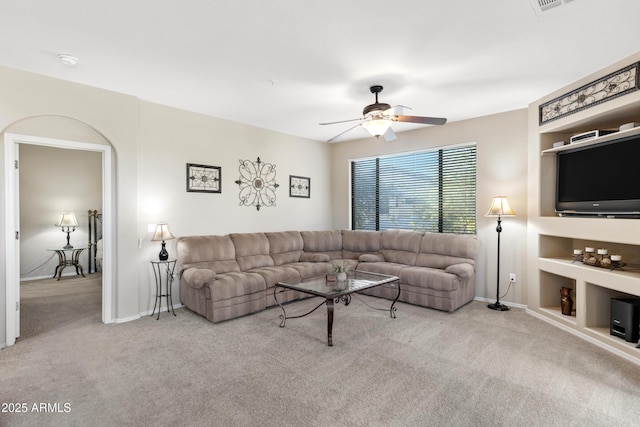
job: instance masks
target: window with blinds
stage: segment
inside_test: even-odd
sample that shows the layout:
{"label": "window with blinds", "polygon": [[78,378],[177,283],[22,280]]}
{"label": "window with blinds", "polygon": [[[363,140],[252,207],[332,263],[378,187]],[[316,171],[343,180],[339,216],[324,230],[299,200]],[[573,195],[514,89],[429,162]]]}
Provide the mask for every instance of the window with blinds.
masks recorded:
{"label": "window with blinds", "polygon": [[476,144],[369,159],[351,161],[351,183],[352,229],[359,230],[409,229],[433,232],[465,234],[476,234]]}

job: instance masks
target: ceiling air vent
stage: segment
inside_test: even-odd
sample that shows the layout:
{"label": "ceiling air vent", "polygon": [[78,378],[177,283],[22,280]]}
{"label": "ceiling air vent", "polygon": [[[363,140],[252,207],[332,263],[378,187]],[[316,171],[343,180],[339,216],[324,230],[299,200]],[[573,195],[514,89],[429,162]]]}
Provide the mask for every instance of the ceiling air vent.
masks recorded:
{"label": "ceiling air vent", "polygon": [[545,11],[554,7],[562,5],[562,0],[537,0],[537,2],[541,10],[541,11]]}
{"label": "ceiling air vent", "polygon": [[535,13],[543,12],[558,6],[572,2],[574,0],[529,0],[531,5],[533,9],[534,7]]}

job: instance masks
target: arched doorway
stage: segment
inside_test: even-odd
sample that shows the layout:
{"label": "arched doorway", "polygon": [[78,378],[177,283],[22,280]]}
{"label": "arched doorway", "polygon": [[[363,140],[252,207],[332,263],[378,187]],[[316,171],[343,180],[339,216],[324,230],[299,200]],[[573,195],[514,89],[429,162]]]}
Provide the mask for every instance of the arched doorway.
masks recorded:
{"label": "arched doorway", "polygon": [[14,164],[15,168],[7,169],[5,174],[6,246],[6,346],[13,345],[20,334],[20,309],[19,305],[20,297],[20,270],[19,201],[20,197],[18,185],[19,151],[20,144],[30,144],[75,150],[95,151],[101,153],[102,159],[102,184],[103,230],[104,253],[103,257],[102,288],[102,323],[113,323],[113,255],[113,249],[115,242],[113,208],[113,193],[112,152],[111,145],[9,133],[5,133],[4,137],[5,155],[6,164]]}

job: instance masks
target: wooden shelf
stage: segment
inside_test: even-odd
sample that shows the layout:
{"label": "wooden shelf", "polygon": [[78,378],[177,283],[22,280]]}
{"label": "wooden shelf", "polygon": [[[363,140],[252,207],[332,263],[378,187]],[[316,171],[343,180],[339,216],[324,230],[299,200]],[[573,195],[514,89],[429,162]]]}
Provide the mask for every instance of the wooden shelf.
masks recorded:
{"label": "wooden shelf", "polygon": [[546,149],[541,152],[541,155],[546,155],[555,154],[559,152],[578,148],[583,147],[594,145],[610,141],[628,136],[632,136],[640,134],[640,127],[635,127],[627,130],[614,132],[600,137],[565,145],[564,146]]}

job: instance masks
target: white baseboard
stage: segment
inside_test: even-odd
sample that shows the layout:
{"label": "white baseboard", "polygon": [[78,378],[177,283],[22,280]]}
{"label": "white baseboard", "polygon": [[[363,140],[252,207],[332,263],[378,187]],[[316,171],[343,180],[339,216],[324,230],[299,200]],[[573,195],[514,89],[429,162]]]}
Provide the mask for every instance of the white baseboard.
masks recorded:
{"label": "white baseboard", "polygon": [[138,320],[142,317],[141,316],[140,314],[137,315],[125,318],[116,318],[113,323],[117,323],[116,324],[129,322],[134,320]]}
{"label": "white baseboard", "polygon": [[[154,310],[148,310],[144,312],[140,312],[139,317],[149,316],[152,315],[153,311]],[[174,311],[175,310],[184,306],[181,304],[174,304],[173,307]],[[167,312],[168,310],[168,308],[166,307],[162,307],[164,308],[160,309],[160,312]]]}
{"label": "white baseboard", "polygon": [[[20,282],[25,282],[37,280],[48,279],[52,279],[56,277],[49,274],[47,275],[32,277],[30,277],[20,278]],[[73,272],[67,272],[69,273],[62,274],[61,277],[75,276],[79,275]]]}

